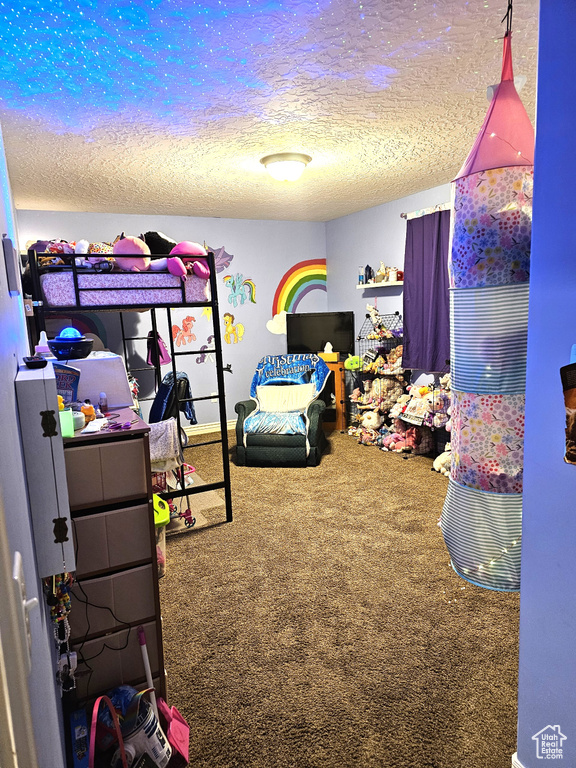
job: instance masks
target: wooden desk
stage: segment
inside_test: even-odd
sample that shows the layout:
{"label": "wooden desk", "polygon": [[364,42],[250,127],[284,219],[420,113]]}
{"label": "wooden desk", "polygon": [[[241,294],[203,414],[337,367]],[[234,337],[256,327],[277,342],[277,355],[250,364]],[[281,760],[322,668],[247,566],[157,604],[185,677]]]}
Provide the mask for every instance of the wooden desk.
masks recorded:
{"label": "wooden desk", "polygon": [[330,380],[332,383],[335,399],[335,419],[332,421],[324,421],[323,424],[325,431],[331,431],[335,429],[343,432],[347,429],[346,408],[345,371],[343,360],[336,362],[325,362],[332,373]]}

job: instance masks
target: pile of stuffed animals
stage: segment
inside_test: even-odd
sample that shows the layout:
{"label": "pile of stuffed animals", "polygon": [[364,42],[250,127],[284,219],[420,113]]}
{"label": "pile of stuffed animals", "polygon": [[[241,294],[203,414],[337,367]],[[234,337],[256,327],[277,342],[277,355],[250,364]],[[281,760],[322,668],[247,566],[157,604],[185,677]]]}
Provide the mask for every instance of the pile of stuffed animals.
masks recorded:
{"label": "pile of stuffed animals", "polygon": [[365,337],[369,340],[379,340],[396,338],[400,338],[403,334],[402,328],[396,328],[392,329],[387,327],[385,317],[379,314],[378,310],[373,305],[366,305],[373,327],[373,329]]}
{"label": "pile of stuffed animals", "polygon": [[[28,244],[27,248],[49,255],[40,257],[38,261],[40,267],[52,266],[71,263],[72,257],[77,268],[91,268],[99,272],[122,271],[140,272],[145,271],[167,271],[185,280],[188,275],[193,274],[206,280],[209,276],[206,247],[195,242],[189,241],[177,242],[160,232],[149,231],[139,236],[127,236],[123,233],[116,238],[113,243],[99,242],[92,243],[83,239],[73,242],[59,240],[39,241]],[[150,258],[153,253],[158,258]]]}
{"label": "pile of stuffed animals", "polygon": [[[434,430],[442,428],[450,431],[450,374],[441,377],[437,386],[406,386],[400,373],[363,380],[363,392],[357,387],[349,397],[356,407],[358,424],[349,428],[349,434],[356,436],[361,444],[378,446],[385,451],[419,454],[431,453],[435,449]],[[450,474],[450,446],[448,442],[442,454],[435,459],[433,469],[444,474]],[[397,347],[386,357],[391,370],[399,370],[394,366],[401,366],[401,347]]]}

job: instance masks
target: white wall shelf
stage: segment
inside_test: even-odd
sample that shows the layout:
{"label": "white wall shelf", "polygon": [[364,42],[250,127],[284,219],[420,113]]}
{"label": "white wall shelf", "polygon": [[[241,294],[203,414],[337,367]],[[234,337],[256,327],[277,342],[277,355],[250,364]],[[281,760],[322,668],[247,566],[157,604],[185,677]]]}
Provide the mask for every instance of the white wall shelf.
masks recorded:
{"label": "white wall shelf", "polygon": [[394,287],[398,286],[402,286],[404,281],[382,281],[377,283],[361,284],[356,285],[356,290],[364,290],[378,288]]}

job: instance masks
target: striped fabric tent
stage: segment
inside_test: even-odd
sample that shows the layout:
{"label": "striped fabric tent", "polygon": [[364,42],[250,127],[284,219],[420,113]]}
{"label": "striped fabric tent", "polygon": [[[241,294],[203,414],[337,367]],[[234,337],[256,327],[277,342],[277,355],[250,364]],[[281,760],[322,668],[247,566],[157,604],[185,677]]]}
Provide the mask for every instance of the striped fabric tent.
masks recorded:
{"label": "striped fabric tent", "polygon": [[522,482],[530,245],[531,229],[534,131],[514,86],[511,49],[511,33],[508,29],[504,41],[502,75],[482,127],[467,159],[452,186],[453,204],[449,267],[451,297],[452,459],[448,491],[440,522],[454,570],[467,580],[487,588],[510,591],[519,589],[522,500]]}

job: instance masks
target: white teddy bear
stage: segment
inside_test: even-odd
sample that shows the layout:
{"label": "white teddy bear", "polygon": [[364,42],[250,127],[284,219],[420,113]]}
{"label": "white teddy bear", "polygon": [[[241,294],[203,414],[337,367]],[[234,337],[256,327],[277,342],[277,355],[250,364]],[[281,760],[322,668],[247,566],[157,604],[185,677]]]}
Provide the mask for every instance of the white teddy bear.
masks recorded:
{"label": "white teddy bear", "polygon": [[451,460],[451,447],[450,443],[445,443],[445,451],[435,458],[432,466],[432,470],[436,471],[446,476],[450,476]]}

